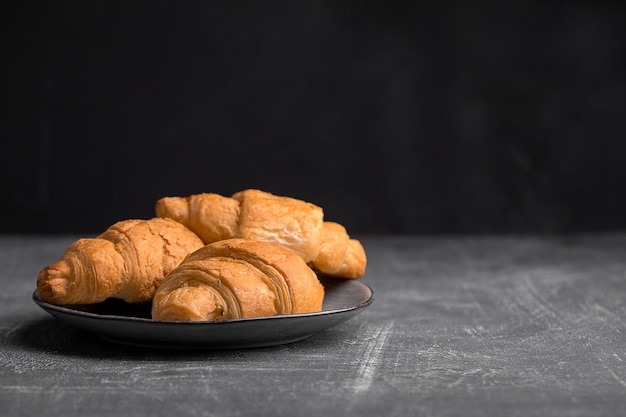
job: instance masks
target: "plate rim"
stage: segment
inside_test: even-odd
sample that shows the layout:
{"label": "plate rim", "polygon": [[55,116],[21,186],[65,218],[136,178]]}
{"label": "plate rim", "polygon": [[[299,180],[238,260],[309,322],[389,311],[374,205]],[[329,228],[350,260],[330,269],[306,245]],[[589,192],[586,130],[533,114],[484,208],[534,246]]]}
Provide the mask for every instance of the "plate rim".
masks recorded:
{"label": "plate rim", "polygon": [[316,317],[345,313],[365,308],[372,304],[375,298],[375,294],[373,290],[369,285],[359,281],[353,281],[353,283],[363,286],[369,293],[368,298],[362,302],[342,308],[324,309],[318,312],[287,314],[221,320],[187,321],[157,320],[149,318],[96,313],[74,309],[67,305],[58,305],[45,302],[40,299],[36,288],[32,294],[32,301],[45,311],[50,310],[65,314],[99,320],[118,321],[123,322],[142,323],[148,325],[161,325],[165,324],[169,325],[190,326],[222,325],[246,322],[289,319]]}

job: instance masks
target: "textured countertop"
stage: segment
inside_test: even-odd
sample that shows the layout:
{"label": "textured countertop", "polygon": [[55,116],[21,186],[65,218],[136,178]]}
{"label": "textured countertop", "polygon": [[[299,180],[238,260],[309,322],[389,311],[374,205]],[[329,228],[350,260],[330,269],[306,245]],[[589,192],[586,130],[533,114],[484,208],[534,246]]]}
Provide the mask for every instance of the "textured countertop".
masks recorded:
{"label": "textured countertop", "polygon": [[248,415],[329,416],[457,416],[511,415],[530,416],[626,416],[626,234],[559,237],[362,237],[370,261],[363,281],[375,291],[375,302],[354,318],[297,343],[256,349],[213,351],[170,351],[118,345],[63,324],[35,305],[31,298],[38,270],[55,261],[75,237],[0,236],[0,406],[3,416],[63,415],[204,416],[244,416]]}

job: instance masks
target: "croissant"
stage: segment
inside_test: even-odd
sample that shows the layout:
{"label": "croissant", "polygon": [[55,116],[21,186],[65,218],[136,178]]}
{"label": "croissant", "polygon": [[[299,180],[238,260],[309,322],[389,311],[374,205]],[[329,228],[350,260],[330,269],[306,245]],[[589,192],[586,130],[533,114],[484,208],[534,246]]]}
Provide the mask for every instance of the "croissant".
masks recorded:
{"label": "croissant", "polygon": [[183,260],[185,256],[204,245],[200,238],[182,224],[170,219],[155,218],[148,220],[126,220],[117,222],[96,238],[87,238],[79,239],[68,247],[59,261],[42,269],[37,278],[37,289],[41,300],[55,304],[88,304],[101,302],[109,298],[118,298],[131,303],[150,301],[160,281]]}
{"label": "croissant", "polygon": [[301,257],[284,247],[277,244],[236,238],[218,241],[203,247],[189,255],[181,264],[166,276],[157,290],[152,303],[152,319],[157,320],[180,321],[195,321],[220,320],[313,312],[321,311],[324,294],[324,289],[317,276]]}
{"label": "croissant", "polygon": [[241,238],[281,244],[299,255],[313,268],[323,274],[343,278],[358,278],[364,275],[367,260],[364,249],[358,240],[350,238],[345,228],[337,223],[325,221],[322,208],[311,203],[288,197],[274,195],[260,190],[249,189],[235,193],[230,198],[214,193],[197,194],[186,197],[165,197],[158,200],[155,208],[157,217],[171,218],[182,223],[201,237],[205,244],[231,238]]}

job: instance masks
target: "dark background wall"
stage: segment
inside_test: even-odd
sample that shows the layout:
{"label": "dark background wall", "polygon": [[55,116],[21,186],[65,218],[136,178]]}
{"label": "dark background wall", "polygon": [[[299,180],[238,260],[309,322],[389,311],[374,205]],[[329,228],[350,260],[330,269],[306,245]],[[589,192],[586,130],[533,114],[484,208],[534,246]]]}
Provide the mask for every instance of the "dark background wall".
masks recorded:
{"label": "dark background wall", "polygon": [[326,218],[344,223],[351,233],[456,233],[565,232],[626,229],[626,28],[626,8],[610,1],[547,2],[535,1],[486,2],[444,1],[426,5],[416,1],[374,2],[328,0],[265,2],[142,2],[13,2],[2,7],[2,94],[0,174],[0,232],[63,233],[96,233],[120,219],[152,217],[154,202],[162,196],[210,192],[227,194],[251,187],[313,201],[325,209]]}

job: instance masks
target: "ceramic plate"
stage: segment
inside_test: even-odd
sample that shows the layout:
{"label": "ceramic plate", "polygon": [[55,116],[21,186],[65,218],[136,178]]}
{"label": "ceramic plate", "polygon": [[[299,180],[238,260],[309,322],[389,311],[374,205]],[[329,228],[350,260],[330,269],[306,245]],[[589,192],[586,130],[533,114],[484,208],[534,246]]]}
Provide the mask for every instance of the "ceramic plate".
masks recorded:
{"label": "ceramic plate", "polygon": [[57,319],[76,328],[94,333],[104,339],[114,342],[138,346],[178,349],[231,349],[260,347],[284,344],[300,341],[309,337],[322,330],[330,328],[352,318],[373,302],[374,294],[371,288],[359,281],[319,277],[325,288],[325,296],[322,312],[207,322],[178,322],[158,321],[150,319],[150,304],[131,305],[115,299],[92,305],[57,306],[40,301],[36,290],[33,295],[34,302]]}

